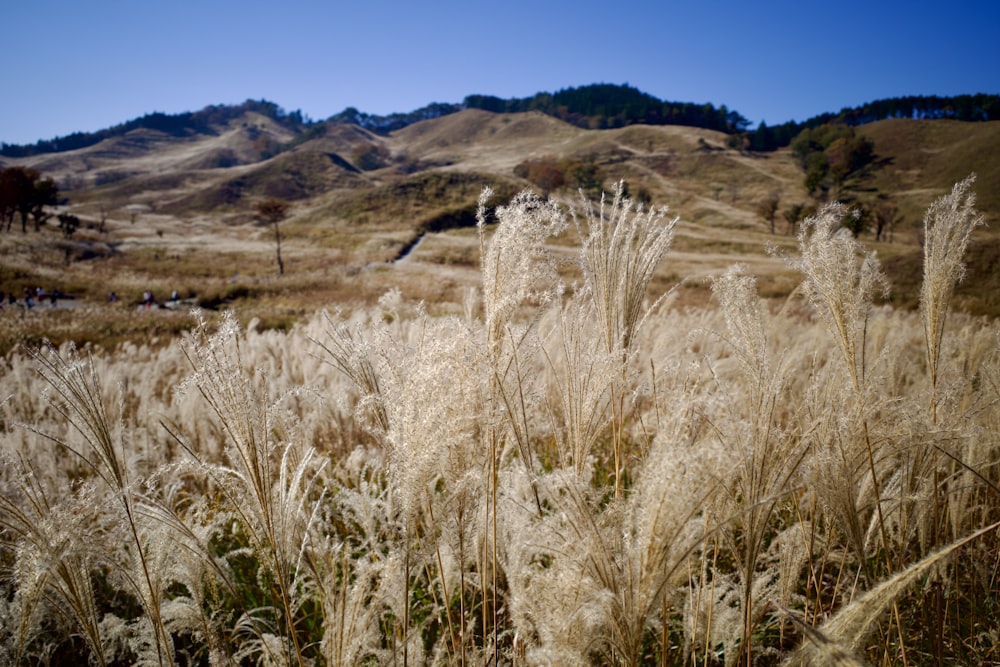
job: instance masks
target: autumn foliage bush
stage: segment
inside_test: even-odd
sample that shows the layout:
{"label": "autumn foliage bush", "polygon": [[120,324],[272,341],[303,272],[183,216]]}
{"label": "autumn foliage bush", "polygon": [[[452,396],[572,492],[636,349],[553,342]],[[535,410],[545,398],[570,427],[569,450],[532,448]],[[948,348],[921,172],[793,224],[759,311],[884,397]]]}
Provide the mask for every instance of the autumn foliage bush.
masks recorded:
{"label": "autumn foliage bush", "polygon": [[557,158],[550,155],[526,159],[514,167],[514,174],[530,182],[546,194],[567,187],[577,190],[582,190],[589,194],[596,194],[599,198],[601,187],[600,169],[592,158],[577,158],[571,157]]}

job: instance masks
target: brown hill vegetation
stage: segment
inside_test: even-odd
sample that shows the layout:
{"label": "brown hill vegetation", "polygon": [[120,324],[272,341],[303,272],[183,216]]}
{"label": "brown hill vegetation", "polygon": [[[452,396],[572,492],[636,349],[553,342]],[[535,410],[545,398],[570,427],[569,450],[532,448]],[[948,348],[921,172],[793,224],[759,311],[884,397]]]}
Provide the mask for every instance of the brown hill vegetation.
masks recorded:
{"label": "brown hill vegetation", "polygon": [[882,165],[872,173],[871,186],[879,192],[890,194],[899,201],[901,212],[907,220],[919,220],[929,199],[939,195],[943,184],[958,182],[974,170],[978,176],[977,199],[980,210],[996,221],[1000,215],[1000,190],[994,185],[1000,182],[1000,162],[996,159],[1000,146],[1000,122],[970,123],[948,120],[907,120],[893,119],[864,126],[859,130],[874,141]]}
{"label": "brown hill vegetation", "polygon": [[[17,293],[34,284],[75,292],[75,304],[101,304],[110,290],[137,300],[147,286],[160,295],[178,291],[207,306],[237,301],[246,315],[263,317],[266,326],[285,326],[316,307],[367,301],[395,285],[412,297],[458,302],[466,270],[478,265],[478,241],[462,228],[473,224],[477,199],[484,186],[494,187],[498,205],[523,188],[539,190],[569,206],[579,204],[578,186],[594,195],[623,179],[632,197],[680,215],[674,249],[656,278],[664,285],[688,279],[678,294],[681,304],[709,301],[706,278],[739,261],[757,274],[763,295],[785,297],[795,285],[784,262],[764,246],[793,247],[788,211],[794,206],[817,206],[803,184],[803,170],[789,149],[757,154],[731,147],[728,135],[695,127],[634,125],[612,130],[585,130],[538,112],[500,114],[471,109],[410,125],[384,136],[346,123],[324,123],[299,133],[253,110],[214,125],[209,132],[178,136],[141,128],[83,149],[0,161],[0,166],[28,165],[55,179],[66,202],[58,211],[74,213],[83,223],[68,239],[50,222],[39,234],[0,234],[0,290]],[[863,207],[889,200],[897,211],[895,228],[881,243],[866,231],[860,239],[879,252],[891,277],[896,304],[913,306],[919,277],[919,218],[929,203],[971,172],[978,172],[979,207],[990,223],[1000,215],[997,156],[1000,152],[1000,122],[970,123],[942,120],[887,120],[863,126],[859,132],[874,142],[875,162],[843,185],[838,197]],[[971,311],[996,316],[1000,308],[988,287],[997,283],[995,231],[979,232],[981,249],[970,254],[969,280],[960,288],[959,302]],[[109,332],[85,337],[67,316],[63,324],[53,318],[7,327],[4,351],[26,334],[112,341],[160,329],[145,321],[105,327]],[[271,196],[294,202],[291,217],[281,224],[288,275],[277,277],[273,259],[273,231],[254,222],[253,203]],[[761,201],[777,198],[774,227],[760,215]],[[386,264],[402,254],[409,255],[406,263]]]}

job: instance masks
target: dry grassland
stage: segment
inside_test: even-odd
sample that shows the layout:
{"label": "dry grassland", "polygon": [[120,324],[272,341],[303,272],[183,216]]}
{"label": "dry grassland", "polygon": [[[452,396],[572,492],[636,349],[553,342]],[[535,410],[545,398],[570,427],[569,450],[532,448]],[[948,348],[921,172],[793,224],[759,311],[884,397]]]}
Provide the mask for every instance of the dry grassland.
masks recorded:
{"label": "dry grassland", "polygon": [[[847,665],[988,664],[996,660],[1000,507],[1000,331],[996,322],[951,310],[953,292],[976,222],[965,183],[933,209],[919,285],[920,311],[896,310],[883,302],[880,264],[842,228],[844,209],[826,208],[794,237],[774,238],[748,219],[722,228],[630,208],[620,199],[567,216],[564,206],[523,195],[478,215],[481,227],[427,234],[402,261],[386,262],[407,238],[391,227],[335,252],[313,241],[322,226],[304,211],[288,222],[287,275],[274,276],[265,230],[242,224],[199,237],[150,233],[156,220],[115,221],[107,234],[136,248],[111,256],[92,278],[73,273],[83,306],[2,315],[75,340],[74,318],[103,333],[104,350],[34,345],[8,354],[0,375],[0,446],[5,462],[0,476],[0,660],[8,664],[373,665]],[[162,294],[177,283],[199,300],[212,293],[233,312],[197,322],[181,311],[96,303],[107,288],[130,294],[151,284]],[[689,194],[693,206],[721,205],[710,192]],[[783,256],[761,252],[767,240],[781,241]]]}

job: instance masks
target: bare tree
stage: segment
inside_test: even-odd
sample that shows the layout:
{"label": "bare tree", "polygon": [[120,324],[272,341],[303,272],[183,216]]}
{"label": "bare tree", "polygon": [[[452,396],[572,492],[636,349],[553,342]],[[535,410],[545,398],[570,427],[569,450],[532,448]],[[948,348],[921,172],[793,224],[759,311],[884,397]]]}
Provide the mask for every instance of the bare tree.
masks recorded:
{"label": "bare tree", "polygon": [[797,203],[790,206],[785,210],[783,215],[787,225],[787,234],[791,235],[796,232],[796,228],[800,221],[816,212],[802,203]]}
{"label": "bare tree", "polygon": [[145,204],[135,204],[130,204],[124,207],[129,214],[130,224],[134,225],[137,221],[141,214],[149,212],[151,210],[149,206]]}
{"label": "bare tree", "polygon": [[898,219],[898,208],[894,203],[887,199],[880,198],[873,210],[876,236],[876,241],[880,241],[887,240],[892,243],[894,229]]}
{"label": "bare tree", "polygon": [[256,215],[259,220],[265,223],[272,225],[274,231],[276,250],[276,257],[280,275],[284,274],[284,266],[281,254],[281,247],[280,222],[284,220],[288,215],[291,205],[288,201],[278,198],[270,198],[257,202],[255,206]]}
{"label": "bare tree", "polygon": [[761,217],[769,223],[771,235],[775,233],[775,220],[780,201],[780,196],[776,191],[772,193],[757,203],[756,211]]}

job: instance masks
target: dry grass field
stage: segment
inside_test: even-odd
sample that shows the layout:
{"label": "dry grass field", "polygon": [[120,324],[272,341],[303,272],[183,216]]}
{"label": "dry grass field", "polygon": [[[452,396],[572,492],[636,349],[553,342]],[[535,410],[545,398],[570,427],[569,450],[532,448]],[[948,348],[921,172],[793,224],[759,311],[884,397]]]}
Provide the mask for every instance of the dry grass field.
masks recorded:
{"label": "dry grass field", "polygon": [[[605,190],[618,180],[656,205],[667,205],[680,219],[672,259],[659,268],[657,281],[663,286],[685,279],[677,298],[692,306],[708,301],[707,279],[736,261],[751,267],[765,296],[784,297],[795,286],[784,264],[765,246],[794,247],[783,213],[792,205],[809,203],[800,168],[789,151],[755,155],[726,148],[726,135],[690,127],[635,126],[614,130],[583,130],[539,113],[499,114],[471,110],[410,125],[385,137],[351,126],[329,125],[270,158],[260,147],[291,143],[296,137],[272,119],[250,112],[209,134],[179,138],[141,129],[85,149],[3,162],[34,167],[55,179],[83,227],[67,240],[51,223],[38,234],[0,234],[0,289],[20,296],[25,287],[59,289],[75,297],[72,312],[6,311],[0,323],[0,352],[7,353],[20,341],[48,339],[107,344],[162,338],[191,326],[184,309],[139,314],[134,307],[150,288],[161,303],[176,290],[184,300],[214,310],[225,304],[236,306],[244,322],[257,317],[265,326],[285,329],[321,307],[367,305],[394,285],[410,298],[457,304],[478,267],[478,246],[469,229],[480,190],[492,186],[498,204],[533,184],[514,175],[516,165],[531,159],[577,160],[592,163]],[[991,221],[997,210],[995,148],[1000,139],[996,124],[889,120],[862,128],[874,140],[879,163],[848,194],[862,201],[889,193],[898,203],[900,218],[891,244],[861,238],[884,259],[897,305],[913,307],[919,278],[919,220],[924,207],[973,170],[979,174],[980,207]],[[1000,248],[989,230],[970,260],[970,278],[959,287],[959,300],[971,313],[998,314],[996,261]],[[254,222],[252,203],[270,195],[293,201],[292,216],[281,225],[288,272],[277,276],[272,230]],[[772,194],[781,197],[774,236],[756,212],[758,202]],[[568,208],[581,204],[574,186],[568,184],[548,194]],[[419,238],[423,241],[403,266],[391,262]],[[111,290],[122,298],[113,308],[105,303]],[[554,244],[574,244],[572,232]]]}
{"label": "dry grass field", "polygon": [[[727,148],[724,135],[675,126],[583,131],[542,115],[465,111],[380,136],[350,126],[330,126],[298,139],[267,118],[246,115],[209,135],[173,139],[143,131],[79,151],[5,162],[37,166],[58,179],[84,225],[69,239],[53,227],[0,233],[0,290],[59,289],[73,298],[0,310],[0,660],[2,664],[216,665],[942,665],[997,664],[1000,597],[1000,340],[997,265],[996,204],[995,125],[872,124],[878,163],[843,192],[860,201],[883,194],[898,198],[900,217],[890,243],[847,232],[848,207],[824,206],[791,233],[781,216],[774,234],[756,211],[762,198],[778,194],[782,210],[807,200],[801,169],[787,150],[761,156]],[[602,202],[560,186],[537,198],[514,170],[527,159],[595,167],[609,196]],[[288,199],[294,207],[280,226],[285,273],[278,275],[272,229],[254,222],[253,203],[266,196]],[[286,151],[264,155],[262,147],[298,141]]]}

